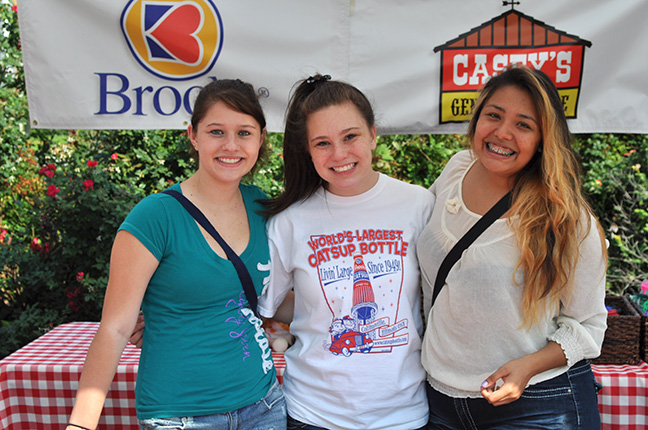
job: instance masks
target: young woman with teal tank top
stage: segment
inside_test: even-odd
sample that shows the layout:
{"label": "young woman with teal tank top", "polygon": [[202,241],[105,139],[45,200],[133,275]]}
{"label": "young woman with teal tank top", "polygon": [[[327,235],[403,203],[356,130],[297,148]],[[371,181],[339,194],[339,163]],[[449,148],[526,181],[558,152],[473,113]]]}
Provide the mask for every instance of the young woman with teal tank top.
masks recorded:
{"label": "young woman with teal tank top", "polygon": [[[109,279],[100,327],[90,348],[67,430],[95,429],[117,364],[142,308],[146,323],[136,389],[137,416],[142,429],[163,428],[203,429],[220,428],[253,429],[284,429],[286,425],[285,401],[277,380],[270,348],[258,318],[250,310],[236,270],[216,241],[201,227],[173,196],[159,193],[147,197],[137,204],[120,227],[113,246]],[[269,275],[269,256],[264,217],[256,212],[262,208],[256,201],[267,197],[258,188],[241,184],[241,179],[255,167],[265,138],[265,118],[252,86],[239,80],[217,80],[205,86],[197,96],[188,135],[197,155],[198,169],[190,178],[169,188],[180,192],[200,210],[244,263],[251,276],[256,292],[260,294]]]}

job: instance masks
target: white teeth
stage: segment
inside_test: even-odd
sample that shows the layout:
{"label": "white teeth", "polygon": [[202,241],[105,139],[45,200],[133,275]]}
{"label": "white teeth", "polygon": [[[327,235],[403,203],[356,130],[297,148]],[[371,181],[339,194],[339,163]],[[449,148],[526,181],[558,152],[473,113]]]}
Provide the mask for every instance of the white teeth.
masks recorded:
{"label": "white teeth", "polygon": [[354,166],[355,168],[355,163],[351,163],[349,164],[344,166],[338,167],[334,167],[332,168],[335,172],[340,173],[345,172],[352,169]]}
{"label": "white teeth", "polygon": [[487,148],[491,151],[495,153],[500,155],[507,156],[513,155],[516,151],[508,151],[500,147],[494,145],[490,143],[487,143]]}
{"label": "white teeth", "polygon": [[241,159],[242,158],[227,158],[222,157],[218,158],[218,160],[224,163],[229,164],[234,164],[238,163]]}

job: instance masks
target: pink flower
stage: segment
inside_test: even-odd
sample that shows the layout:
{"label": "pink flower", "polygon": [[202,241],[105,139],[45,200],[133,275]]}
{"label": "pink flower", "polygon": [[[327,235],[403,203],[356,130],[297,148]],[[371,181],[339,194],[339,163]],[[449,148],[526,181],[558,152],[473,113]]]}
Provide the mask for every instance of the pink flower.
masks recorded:
{"label": "pink flower", "polygon": [[50,178],[54,176],[54,171],[56,170],[56,166],[53,164],[47,164],[47,165],[41,168],[38,173],[46,176]]}
{"label": "pink flower", "polygon": [[16,13],[17,13],[17,5],[13,4],[15,5],[11,6],[11,10]]}
{"label": "pink flower", "polygon": [[75,302],[72,300],[71,300],[68,305],[69,305],[70,309],[74,312],[78,311],[79,309]]}
{"label": "pink flower", "polygon": [[84,272],[78,272],[76,276],[76,280],[79,281],[81,281],[82,280],[84,276]]}
{"label": "pink flower", "polygon": [[33,238],[31,243],[30,244],[30,249],[34,252],[41,252],[42,250],[42,248],[40,244],[40,240],[37,238]]}
{"label": "pink flower", "polygon": [[113,160],[117,160],[118,159],[118,155],[117,153],[113,153],[111,156],[112,161]]}
{"label": "pink flower", "polygon": [[87,162],[87,166],[91,168],[95,167],[96,165],[97,167],[98,162],[93,160],[88,160]]}
{"label": "pink flower", "polygon": [[3,228],[4,229],[0,229],[0,243],[4,243],[4,241],[7,235],[7,230]]}
{"label": "pink flower", "polygon": [[60,188],[59,188],[54,185],[49,185],[46,192],[46,195],[51,197],[56,198],[57,194],[60,190]]}
{"label": "pink flower", "polygon": [[89,191],[89,190],[94,188],[94,181],[89,179],[84,181],[83,182],[83,186],[85,187],[85,191]]}

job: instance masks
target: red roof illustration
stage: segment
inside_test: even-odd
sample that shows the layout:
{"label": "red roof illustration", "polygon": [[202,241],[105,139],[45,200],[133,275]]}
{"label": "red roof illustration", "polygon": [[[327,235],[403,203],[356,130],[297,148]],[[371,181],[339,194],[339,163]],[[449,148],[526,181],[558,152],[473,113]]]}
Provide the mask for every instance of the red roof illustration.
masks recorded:
{"label": "red roof illustration", "polygon": [[512,9],[460,35],[456,38],[434,48],[434,52],[447,49],[486,48],[527,47],[559,45],[583,45],[591,48],[591,42],[557,29],[519,11]]}

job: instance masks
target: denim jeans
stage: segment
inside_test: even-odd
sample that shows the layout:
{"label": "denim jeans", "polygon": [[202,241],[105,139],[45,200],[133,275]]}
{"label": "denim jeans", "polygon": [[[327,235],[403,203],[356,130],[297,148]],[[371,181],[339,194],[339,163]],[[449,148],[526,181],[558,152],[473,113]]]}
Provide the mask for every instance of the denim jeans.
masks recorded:
{"label": "denim jeans", "polygon": [[601,425],[597,397],[598,385],[591,370],[589,361],[583,360],[573,366],[566,372],[549,380],[527,387],[519,399],[506,405],[494,407],[482,398],[453,398],[440,393],[428,385],[428,400],[430,408],[430,420],[427,429],[456,430],[484,430],[488,429],[507,430],[531,429],[580,430],[599,430]]}
{"label": "denim jeans", "polygon": [[289,415],[288,414],[287,421],[287,430],[327,430],[327,429],[304,423],[293,418]]}
{"label": "denim jeans", "polygon": [[[301,422],[293,418],[288,415],[287,422],[287,430],[327,430],[326,428],[320,427],[315,426]],[[423,427],[417,430],[423,430],[427,427]]]}
{"label": "denim jeans", "polygon": [[204,416],[159,418],[139,420],[141,430],[263,430],[282,430],[286,428],[286,406],[283,391],[276,380],[268,393],[264,398],[253,404],[231,412]]}

